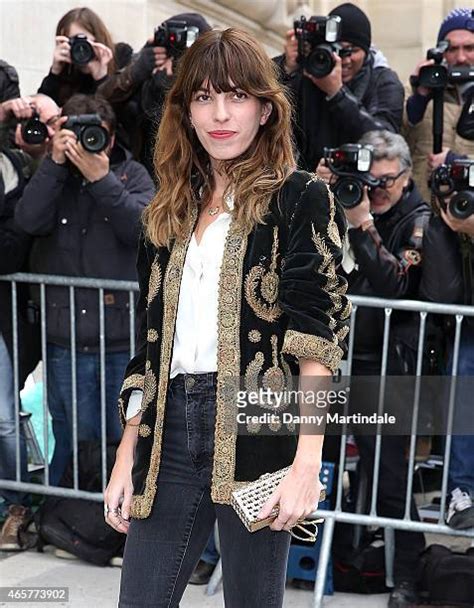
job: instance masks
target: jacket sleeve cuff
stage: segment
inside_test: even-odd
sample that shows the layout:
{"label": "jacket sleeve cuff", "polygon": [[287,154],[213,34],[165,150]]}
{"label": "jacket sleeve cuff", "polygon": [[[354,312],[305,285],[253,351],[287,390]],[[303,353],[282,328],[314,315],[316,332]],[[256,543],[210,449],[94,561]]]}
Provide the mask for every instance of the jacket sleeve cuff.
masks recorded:
{"label": "jacket sleeve cuff", "polygon": [[135,373],[126,377],[121,388],[118,403],[121,424],[123,429],[125,427],[126,421],[130,416],[127,415],[128,406],[133,391],[136,390],[143,391],[145,376],[141,374]]}
{"label": "jacket sleeve cuff", "polygon": [[282,353],[292,355],[297,358],[306,359],[317,361],[335,373],[338,368],[343,355],[343,351],[338,345],[336,337],[334,342],[320,336],[308,334],[293,330],[287,330],[284,337]]}
{"label": "jacket sleeve cuff", "polygon": [[88,184],[88,188],[94,196],[101,196],[104,192],[108,192],[112,184],[120,183],[114,173],[110,170],[105,176],[98,180]]}
{"label": "jacket sleeve cuff", "polygon": [[50,156],[46,156],[42,162],[42,166],[43,170],[47,170],[48,174],[52,175],[58,179],[66,180],[69,173],[68,167],[66,163],[61,164],[54,161]]}

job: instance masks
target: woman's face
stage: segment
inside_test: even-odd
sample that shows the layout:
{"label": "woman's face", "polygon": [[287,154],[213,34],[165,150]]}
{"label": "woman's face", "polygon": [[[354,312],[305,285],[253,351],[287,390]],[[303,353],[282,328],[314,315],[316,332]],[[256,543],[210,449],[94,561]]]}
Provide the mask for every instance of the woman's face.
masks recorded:
{"label": "woman's face", "polygon": [[217,93],[209,82],[204,81],[199,90],[194,93],[190,106],[190,120],[200,142],[209,155],[212,163],[236,158],[245,152],[254,140],[261,125],[266,123],[271,112],[272,107],[269,102],[264,102],[253,96],[237,88],[228,92]]}

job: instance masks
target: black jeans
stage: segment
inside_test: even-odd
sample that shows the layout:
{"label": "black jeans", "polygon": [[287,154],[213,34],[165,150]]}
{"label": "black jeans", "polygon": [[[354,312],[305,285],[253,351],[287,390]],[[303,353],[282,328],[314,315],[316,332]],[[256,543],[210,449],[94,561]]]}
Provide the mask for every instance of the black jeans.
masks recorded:
{"label": "black jeans", "polygon": [[223,573],[224,600],[227,608],[276,608],[282,606],[290,538],[288,532],[273,532],[268,528],[249,534],[231,506],[212,503],[210,494],[214,440],[216,374],[180,375],[171,380],[168,391],[161,461],[158,478],[156,499],[150,516],[145,519],[132,519],[129,529],[124,552],[119,604],[120,608],[141,608],[147,606],[158,608],[172,608],[178,606],[189,579],[205,547],[216,518],[218,522]]}

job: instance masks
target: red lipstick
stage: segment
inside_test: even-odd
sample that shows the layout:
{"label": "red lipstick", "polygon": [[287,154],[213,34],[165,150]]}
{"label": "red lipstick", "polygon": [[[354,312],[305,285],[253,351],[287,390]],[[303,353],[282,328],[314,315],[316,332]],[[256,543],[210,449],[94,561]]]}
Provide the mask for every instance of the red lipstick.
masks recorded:
{"label": "red lipstick", "polygon": [[235,131],[223,130],[218,130],[210,132],[209,131],[209,135],[213,138],[218,139],[226,139],[231,137],[236,133]]}

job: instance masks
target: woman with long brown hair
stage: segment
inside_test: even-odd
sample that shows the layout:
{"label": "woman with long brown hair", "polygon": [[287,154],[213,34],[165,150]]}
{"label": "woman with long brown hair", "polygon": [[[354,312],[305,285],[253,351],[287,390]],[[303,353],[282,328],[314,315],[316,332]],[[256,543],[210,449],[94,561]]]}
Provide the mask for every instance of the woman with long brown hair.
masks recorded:
{"label": "woman with long brown hair", "polygon": [[[235,28],[203,34],[184,54],[175,82],[168,95],[156,142],[155,167],[160,189],[144,214],[144,230],[137,263],[139,284],[137,352],[128,367],[118,404],[124,431],[105,496],[105,520],[118,531],[127,533],[119,604],[122,608],[136,606],[177,607],[217,517],[222,560],[225,603],[232,607],[282,606],[291,527],[314,510],[320,494],[321,435],[277,433],[275,426],[249,423],[242,433],[235,432],[238,409],[234,381],[240,379],[249,391],[257,384],[284,387],[292,374],[306,378],[332,375],[342,355],[350,307],[345,295],[346,283],[336,274],[345,224],[325,184],[309,173],[295,171],[290,132],[290,105],[277,81],[274,65],[254,38]],[[258,515],[263,520],[278,506],[278,513],[270,526],[250,534],[230,504],[232,491],[238,486],[289,466],[289,471]]]}
{"label": "woman with long brown hair", "polygon": [[55,46],[52,63],[49,74],[44,78],[38,92],[50,96],[61,106],[75,93],[94,94],[99,86],[107,76],[114,73],[116,69],[116,62],[114,57],[115,47],[111,35],[100,17],[93,11],[86,7],[71,9],[59,21],[56,28]]}

